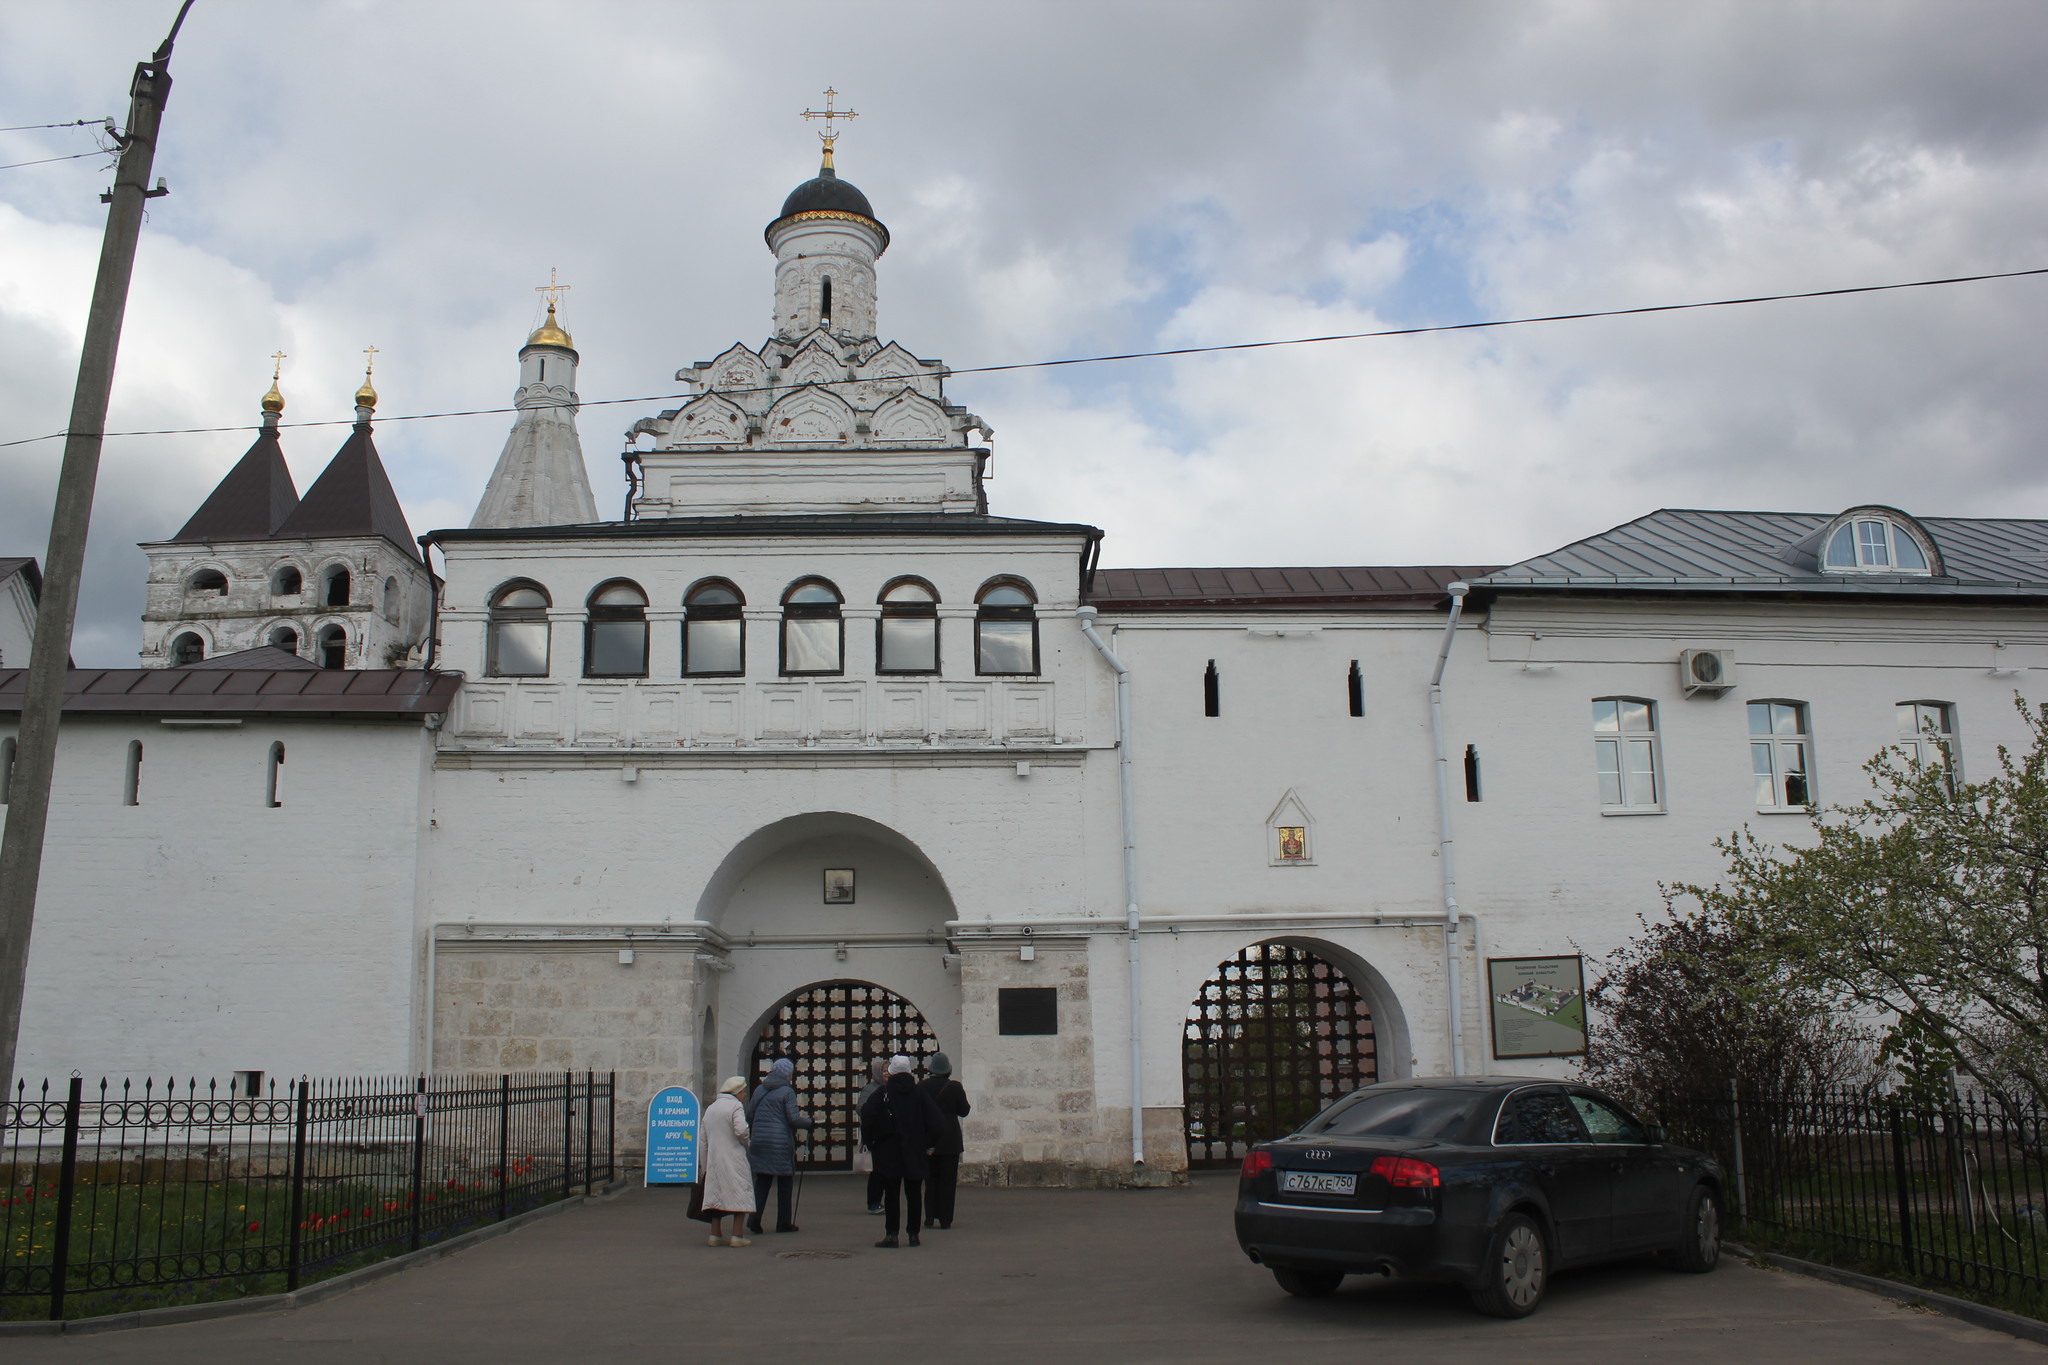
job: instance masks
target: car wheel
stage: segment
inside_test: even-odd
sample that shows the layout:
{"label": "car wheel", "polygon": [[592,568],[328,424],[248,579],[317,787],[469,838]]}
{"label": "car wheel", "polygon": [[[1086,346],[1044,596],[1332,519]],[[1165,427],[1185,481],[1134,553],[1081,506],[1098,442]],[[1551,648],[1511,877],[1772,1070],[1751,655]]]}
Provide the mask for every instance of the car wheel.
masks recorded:
{"label": "car wheel", "polygon": [[1702,1184],[1693,1190],[1687,1202],[1682,1236],[1673,1256],[1674,1264],[1681,1270],[1692,1273],[1705,1273],[1714,1269],[1719,1260],[1721,1248],[1721,1222],[1718,1196],[1708,1187]]}
{"label": "car wheel", "polygon": [[1467,1290],[1475,1307],[1486,1315],[1504,1318],[1522,1318],[1535,1310],[1542,1298],[1548,1282],[1548,1249],[1540,1226],[1526,1214],[1513,1213],[1504,1218],[1493,1235],[1479,1278]]}
{"label": "car wheel", "polygon": [[1279,1286],[1291,1296],[1306,1298],[1321,1298],[1330,1296],[1336,1291],[1344,1277],[1342,1272],[1306,1270],[1283,1267],[1273,1267],[1273,1274]]}

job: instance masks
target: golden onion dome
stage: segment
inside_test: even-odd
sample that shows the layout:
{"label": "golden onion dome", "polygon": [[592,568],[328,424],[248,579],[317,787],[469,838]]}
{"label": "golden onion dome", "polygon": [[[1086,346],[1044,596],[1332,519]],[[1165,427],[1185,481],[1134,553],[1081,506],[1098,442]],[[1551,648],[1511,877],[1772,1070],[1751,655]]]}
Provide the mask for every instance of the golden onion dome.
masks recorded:
{"label": "golden onion dome", "polygon": [[372,385],[368,371],[366,371],[365,381],[355,394],[355,406],[374,409],[377,402],[377,395]]}
{"label": "golden onion dome", "polygon": [[267,393],[261,398],[261,409],[267,413],[281,413],[285,406],[285,401],[278,387],[277,380],[274,376],[272,385]]}
{"label": "golden onion dome", "polygon": [[546,320],[530,334],[527,345],[548,345],[568,349],[574,349],[570,335],[558,325],[555,304],[551,301],[548,306]]}

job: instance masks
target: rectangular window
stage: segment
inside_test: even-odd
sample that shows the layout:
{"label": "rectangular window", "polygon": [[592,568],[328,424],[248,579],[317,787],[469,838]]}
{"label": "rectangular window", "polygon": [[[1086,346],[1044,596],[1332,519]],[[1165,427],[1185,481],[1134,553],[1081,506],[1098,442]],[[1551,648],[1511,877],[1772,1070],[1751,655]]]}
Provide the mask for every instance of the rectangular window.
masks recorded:
{"label": "rectangular window", "polygon": [[1220,677],[1215,660],[1210,659],[1205,670],[1203,687],[1204,707],[1204,715],[1211,718],[1220,716]]}
{"label": "rectangular window", "polygon": [[1807,707],[1802,702],[1760,701],[1748,703],[1751,761],[1758,810],[1804,811],[1814,800],[1811,773],[1811,743],[1807,722]]}
{"label": "rectangular window", "polygon": [[545,620],[495,619],[490,624],[490,655],[487,672],[492,676],[517,677],[547,676],[549,669],[549,623]]}
{"label": "rectangular window", "polygon": [[1654,702],[1639,699],[1611,698],[1593,702],[1594,739],[1601,808],[1613,812],[1653,812],[1661,809],[1661,784]]}
{"label": "rectangular window", "polygon": [[606,620],[593,618],[587,623],[585,675],[591,677],[641,677],[647,675],[648,626],[645,620]]}
{"label": "rectangular window", "polygon": [[931,673],[938,671],[938,622],[934,616],[884,616],[879,620],[878,651],[878,670],[884,673]]}
{"label": "rectangular window", "polygon": [[1955,743],[1955,715],[1953,705],[1943,702],[1921,701],[1901,703],[1895,707],[1899,746],[1911,760],[1927,764],[1944,764],[1950,769],[1949,783],[1952,788],[1956,780],[1957,754]]}
{"label": "rectangular window", "polygon": [[1481,767],[1479,753],[1475,745],[1468,745],[1465,752],[1464,765],[1466,800],[1475,803],[1481,801]]}
{"label": "rectangular window", "polygon": [[683,672],[689,676],[738,676],[744,674],[744,621],[736,616],[728,619],[702,618],[693,615],[685,621]]}
{"label": "rectangular window", "polygon": [[998,1022],[1000,1035],[1010,1036],[1057,1035],[1057,988],[998,988]]}
{"label": "rectangular window", "polygon": [[991,619],[985,614],[976,624],[977,673],[983,675],[1028,675],[1038,673],[1035,619]]}
{"label": "rectangular window", "polygon": [[1347,695],[1350,717],[1363,717],[1365,713],[1364,688],[1359,660],[1351,660],[1349,668],[1347,682]]}
{"label": "rectangular window", "polygon": [[783,645],[782,674],[838,673],[842,671],[843,620],[835,614],[829,617],[785,615],[783,626]]}

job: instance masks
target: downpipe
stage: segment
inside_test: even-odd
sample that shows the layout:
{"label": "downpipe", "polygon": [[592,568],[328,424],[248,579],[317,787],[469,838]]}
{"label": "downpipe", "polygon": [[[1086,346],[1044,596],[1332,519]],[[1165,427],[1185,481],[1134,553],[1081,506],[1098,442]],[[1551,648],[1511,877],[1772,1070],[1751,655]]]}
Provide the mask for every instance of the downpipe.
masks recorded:
{"label": "downpipe", "polygon": [[1082,633],[1116,675],[1116,719],[1119,761],[1118,767],[1122,836],[1122,872],[1124,895],[1129,1008],[1129,1039],[1131,1086],[1131,1155],[1134,1169],[1144,1168],[1142,1082],[1141,943],[1136,845],[1129,668],[1095,630],[1096,608],[1083,605],[1076,613]]}
{"label": "downpipe", "polygon": [[1430,720],[1435,760],[1440,866],[1444,922],[1444,942],[1448,1016],[1453,1075],[1468,1075],[1463,1026],[1460,917],[1453,857],[1449,764],[1445,745],[1442,705],[1443,679],[1470,585],[1455,581],[1447,586],[1451,607],[1429,685]]}

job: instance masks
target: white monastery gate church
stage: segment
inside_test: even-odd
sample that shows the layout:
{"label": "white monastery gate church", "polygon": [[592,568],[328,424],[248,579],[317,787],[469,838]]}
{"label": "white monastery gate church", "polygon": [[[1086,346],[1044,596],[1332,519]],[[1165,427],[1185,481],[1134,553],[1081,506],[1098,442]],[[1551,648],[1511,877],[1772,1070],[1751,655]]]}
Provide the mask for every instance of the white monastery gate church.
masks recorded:
{"label": "white monastery gate church", "polygon": [[[1502,1043],[1497,960],[1600,955],[1630,935],[1663,881],[1714,876],[1712,839],[1744,824],[1797,840],[1810,802],[1855,798],[1862,764],[1888,743],[1943,746],[1967,772],[2022,736],[2012,697],[2048,658],[2048,522],[1923,519],[1883,506],[1786,513],[1663,511],[1516,566],[1100,569],[1101,531],[991,512],[982,420],[948,401],[944,370],[878,331],[877,269],[890,235],[862,193],[827,166],[791,194],[765,232],[774,261],[772,335],[683,368],[690,401],[632,426],[630,517],[600,520],[576,432],[578,355],[553,308],[519,353],[518,416],[471,525],[413,537],[380,463],[367,378],[354,431],[302,499],[282,461],[274,387],[255,443],[183,529],[152,545],[141,668],[73,674],[24,1019],[24,1076],[618,1069],[624,1102],[792,1058],[820,1129],[805,1158],[843,1167],[859,1074],[876,1055],[948,1051],[974,1099],[967,1166],[985,1180],[1083,1183],[1146,1180],[1217,1162],[1371,1078],[1569,1066]],[[21,674],[0,671],[0,725],[18,719]]]}

